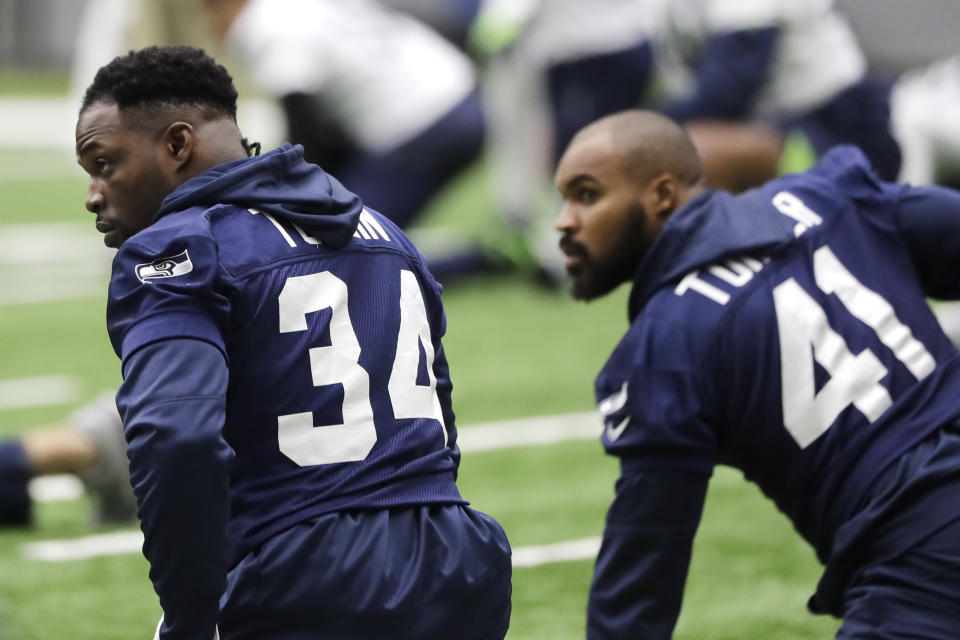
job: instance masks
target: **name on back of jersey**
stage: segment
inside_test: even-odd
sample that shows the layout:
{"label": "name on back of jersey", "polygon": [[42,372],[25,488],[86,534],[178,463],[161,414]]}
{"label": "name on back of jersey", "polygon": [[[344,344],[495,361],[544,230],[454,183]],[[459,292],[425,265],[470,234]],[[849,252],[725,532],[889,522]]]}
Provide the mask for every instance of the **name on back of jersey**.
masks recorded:
{"label": "name on back of jersey", "polygon": [[[726,305],[731,297],[730,288],[741,288],[750,282],[769,262],[769,258],[744,257],[732,258],[706,268],[690,271],[674,288],[675,295],[682,296],[688,293],[698,294],[720,305]],[[794,233],[798,238],[812,227],[822,224],[823,218],[811,209],[797,196],[787,191],[780,191],[772,198],[771,203],[778,212],[795,220]],[[705,277],[708,273],[713,278]]]}

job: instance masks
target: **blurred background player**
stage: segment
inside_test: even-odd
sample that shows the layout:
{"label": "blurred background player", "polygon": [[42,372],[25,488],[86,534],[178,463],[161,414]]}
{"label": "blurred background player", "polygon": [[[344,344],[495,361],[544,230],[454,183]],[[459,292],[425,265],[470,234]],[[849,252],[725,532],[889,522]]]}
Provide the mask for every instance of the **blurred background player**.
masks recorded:
{"label": "blurred background player", "polygon": [[482,0],[381,0],[381,4],[389,8],[407,13],[427,24],[462,50],[467,48],[469,34],[472,25],[482,4]]}
{"label": "blurred background player", "polygon": [[210,0],[206,2],[214,29],[241,64],[244,72],[258,90],[282,103],[291,142],[304,145],[306,158],[334,174],[349,189],[362,194],[366,205],[385,212],[399,226],[406,227],[445,183],[478,158],[483,147],[484,118],[476,87],[476,76],[470,60],[443,38],[412,17],[386,8],[371,0],[290,0],[280,3],[263,0]]}
{"label": "blurred background player", "polygon": [[556,162],[573,133],[594,119],[639,104],[653,73],[653,36],[657,29],[655,16],[641,0],[485,0],[481,5],[469,42],[471,52],[480,60],[484,101],[489,125],[487,155],[490,165],[490,185],[497,209],[506,213],[509,224],[526,239],[527,249],[548,280],[559,283],[564,277],[563,266],[556,253],[552,219],[559,203],[551,181]]}
{"label": "blurred background player", "polygon": [[[903,160],[900,176],[901,181],[917,185],[942,184],[956,188],[960,187],[960,110],[956,109],[960,101],[960,54],[935,61],[927,65],[906,71],[901,74],[894,86],[892,98],[893,128],[902,150]],[[932,307],[946,332],[956,344],[960,345],[960,302],[937,301]]]}
{"label": "blurred background player", "polygon": [[[856,37],[844,16],[834,9],[832,0],[759,1],[723,0],[680,0],[673,2],[655,1],[663,12],[663,31],[658,59],[661,87],[668,99],[656,108],[688,127],[704,159],[708,181],[736,172],[729,158],[749,158],[753,150],[756,164],[743,166],[748,179],[735,183],[717,181],[711,185],[740,190],[772,178],[778,171],[776,133],[782,138],[799,132],[818,156],[836,144],[855,144],[867,155],[878,174],[888,180],[897,179],[901,154],[890,127],[890,82],[872,75]],[[732,137],[724,140],[724,125],[744,123],[748,128],[731,128]]]}
{"label": "blurred background player", "polygon": [[208,24],[203,18],[202,0],[86,0],[77,29],[73,51],[71,71],[71,95],[77,104],[99,68],[120,53],[150,45],[191,45],[214,51],[215,43]]}
{"label": "blurred background player", "polygon": [[73,412],[62,422],[28,430],[21,438],[0,443],[0,525],[26,525],[32,520],[32,501],[28,486],[32,478],[56,474],[74,474],[80,478],[95,502],[95,520],[102,525],[130,522],[136,520],[136,501],[130,485],[128,464],[122,426],[112,392],[105,392]]}

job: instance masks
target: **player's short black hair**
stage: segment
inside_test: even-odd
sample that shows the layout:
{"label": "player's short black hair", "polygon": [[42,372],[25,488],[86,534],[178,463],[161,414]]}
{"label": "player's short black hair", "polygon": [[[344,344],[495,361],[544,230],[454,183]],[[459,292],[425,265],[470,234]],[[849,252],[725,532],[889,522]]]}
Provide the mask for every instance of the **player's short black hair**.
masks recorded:
{"label": "player's short black hair", "polygon": [[197,105],[236,118],[237,92],[229,72],[199,48],[180,46],[152,46],[117,57],[99,70],[84,96],[80,112],[97,102],[114,102],[120,109],[157,107],[177,105]]}

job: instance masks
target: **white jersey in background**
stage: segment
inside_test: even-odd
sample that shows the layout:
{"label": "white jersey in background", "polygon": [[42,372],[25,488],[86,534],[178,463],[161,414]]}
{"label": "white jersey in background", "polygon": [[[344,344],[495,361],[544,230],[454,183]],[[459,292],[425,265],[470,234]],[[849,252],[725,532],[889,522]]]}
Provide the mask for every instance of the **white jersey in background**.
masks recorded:
{"label": "white jersey in background", "polygon": [[[555,115],[550,104],[548,77],[551,69],[562,64],[628,50],[652,39],[659,26],[657,13],[638,0],[484,0],[477,22],[489,24],[514,37],[505,37],[503,46],[488,53],[482,81],[485,107],[488,118],[488,156],[491,160],[491,185],[499,208],[505,212],[510,223],[525,233],[528,248],[543,270],[556,280],[564,279],[563,256],[557,249],[553,221],[560,205],[559,197],[553,184],[554,154],[553,124]],[[646,78],[637,78],[637,95],[641,95]]]}
{"label": "white jersey in background", "polygon": [[250,0],[227,34],[228,44],[247,66],[250,79],[261,90],[277,97],[293,93],[315,94],[363,152],[387,151],[415,137],[465,98],[475,88],[475,74],[468,58],[444,39],[410,16],[387,10],[371,0]]}
{"label": "white jersey in background", "polygon": [[914,184],[931,184],[946,181],[955,188],[960,182],[960,110],[956,109],[960,101],[960,55],[936,61],[926,67],[906,72],[896,82],[891,99],[894,132],[901,146],[903,157],[900,180]]}
{"label": "white jersey in background", "polygon": [[782,30],[771,72],[754,105],[753,117],[795,116],[814,109],[863,78],[867,69],[866,61],[854,34],[845,18],[835,11],[831,0],[657,0],[667,27],[664,54],[664,82],[668,93],[679,94],[688,89],[693,79],[687,64],[703,45],[710,34],[740,31],[777,26]]}

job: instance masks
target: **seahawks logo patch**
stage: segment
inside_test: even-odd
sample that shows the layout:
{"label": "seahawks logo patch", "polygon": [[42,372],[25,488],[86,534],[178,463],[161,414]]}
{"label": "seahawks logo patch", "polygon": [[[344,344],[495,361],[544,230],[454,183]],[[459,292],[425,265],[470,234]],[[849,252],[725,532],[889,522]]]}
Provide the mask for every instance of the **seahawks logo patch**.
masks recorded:
{"label": "seahawks logo patch", "polygon": [[194,269],[188,253],[186,249],[177,255],[160,258],[150,263],[138,264],[135,268],[136,275],[140,281],[145,283],[150,280],[175,277],[189,273]]}

